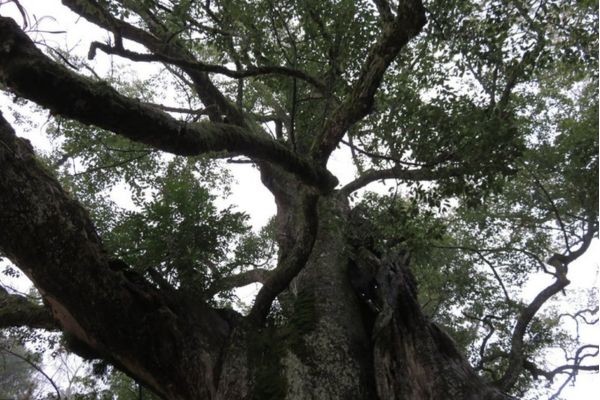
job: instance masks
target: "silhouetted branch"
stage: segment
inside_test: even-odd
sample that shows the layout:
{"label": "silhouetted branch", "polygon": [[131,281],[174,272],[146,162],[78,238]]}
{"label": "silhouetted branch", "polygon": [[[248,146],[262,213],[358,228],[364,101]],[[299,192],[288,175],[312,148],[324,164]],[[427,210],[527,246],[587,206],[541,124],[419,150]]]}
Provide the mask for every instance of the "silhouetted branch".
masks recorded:
{"label": "silhouetted branch", "polygon": [[181,68],[201,72],[218,73],[232,78],[239,79],[275,74],[287,76],[303,80],[316,88],[321,92],[325,92],[325,87],[323,83],[303,71],[287,67],[279,66],[260,66],[250,67],[244,70],[232,70],[224,66],[193,61],[161,54],[139,53],[115,46],[111,46],[104,43],[96,42],[92,42],[88,54],[88,59],[94,59],[97,49],[99,49],[108,54],[118,55],[133,61],[140,62],[160,62],[177,66]]}

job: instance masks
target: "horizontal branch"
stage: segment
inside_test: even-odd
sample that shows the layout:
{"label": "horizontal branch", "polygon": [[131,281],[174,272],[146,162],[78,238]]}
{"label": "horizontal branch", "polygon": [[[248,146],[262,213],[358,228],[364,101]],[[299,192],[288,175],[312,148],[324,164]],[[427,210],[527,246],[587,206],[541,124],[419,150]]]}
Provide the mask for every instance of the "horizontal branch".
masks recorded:
{"label": "horizontal branch", "polygon": [[585,371],[598,372],[599,365],[589,365],[567,364],[557,367],[550,371],[544,370],[540,368],[534,363],[529,361],[524,361],[524,368],[532,374],[536,378],[542,375],[546,380],[552,381],[557,374],[567,373],[571,373],[579,371]]}
{"label": "horizontal branch", "polygon": [[587,371],[597,373],[599,368],[598,364],[592,365],[582,363],[587,358],[597,359],[599,349],[598,345],[592,344],[587,344],[578,348],[575,353],[574,357],[567,357],[567,364],[561,365],[551,370],[545,370],[541,368],[533,362],[529,360],[524,360],[523,364],[523,368],[531,373],[535,380],[542,376],[550,382],[552,382],[558,374],[567,375],[567,377],[558,388],[558,390],[548,399],[552,400],[557,399],[564,388],[569,382],[574,381],[575,377],[582,371]]}
{"label": "horizontal branch", "polygon": [[300,79],[312,85],[322,93],[326,92],[325,84],[321,82],[316,78],[301,70],[280,66],[259,66],[246,68],[245,70],[232,70],[222,65],[208,64],[202,62],[183,59],[161,54],[147,54],[134,52],[117,46],[113,46],[95,41],[91,43],[88,55],[88,59],[94,59],[97,48],[108,54],[112,54],[121,56],[133,61],[150,62],[161,62],[177,66],[181,68],[201,72],[218,73],[236,79],[240,79],[265,75],[281,75]]}
{"label": "horizontal branch", "polygon": [[49,309],[42,305],[36,304],[25,297],[17,294],[11,294],[6,290],[0,286],[0,329],[12,327],[21,327],[36,328],[50,330],[57,330],[58,326]]}
{"label": "horizontal branch", "polygon": [[225,151],[271,162],[294,174],[307,183],[324,190],[331,190],[338,181],[326,169],[318,167],[299,157],[284,146],[265,135],[259,135],[244,128],[230,124],[206,122],[186,124],[157,109],[122,95],[105,83],[93,81],[73,73],[44,55],[10,18],[0,17],[0,39],[3,45],[0,51],[0,81],[17,94],[48,108],[55,113],[112,131],[135,141],[178,155],[195,155],[211,152]]}
{"label": "horizontal branch", "polygon": [[355,191],[364,187],[371,183],[379,180],[394,179],[409,181],[432,181],[445,178],[460,176],[459,170],[441,170],[435,171],[427,168],[411,169],[407,169],[401,166],[396,166],[388,169],[378,170],[371,169],[367,171],[362,175],[353,181],[349,183],[340,189],[340,192],[345,195],[348,195]]}

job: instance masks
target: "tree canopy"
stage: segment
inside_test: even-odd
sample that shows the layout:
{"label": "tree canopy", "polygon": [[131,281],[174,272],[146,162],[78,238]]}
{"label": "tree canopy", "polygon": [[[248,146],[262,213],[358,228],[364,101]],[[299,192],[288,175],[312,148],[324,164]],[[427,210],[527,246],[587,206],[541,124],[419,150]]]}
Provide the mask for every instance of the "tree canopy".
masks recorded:
{"label": "tree canopy", "polygon": [[[478,392],[481,398],[554,398],[582,372],[598,371],[598,347],[580,334],[580,326],[597,325],[597,293],[569,290],[571,270],[595,267],[575,264],[598,237],[598,3],[593,1],[256,0],[63,0],[56,16],[38,15],[34,4],[14,0],[0,4],[0,87],[6,100],[0,106],[0,255],[30,278],[44,304],[0,287],[0,327],[63,330],[65,348],[91,361],[120,399],[131,398],[137,387],[115,371],[121,370],[162,398],[240,398],[249,391],[256,399],[308,398],[293,374],[310,367],[318,377],[338,365],[310,343],[318,334],[349,345],[368,343],[356,351],[361,399],[425,399],[405,388],[418,381],[404,358],[451,369],[445,385],[462,380],[456,399]],[[233,203],[252,202],[253,192],[241,199],[230,196],[236,177],[230,166],[259,170],[257,181],[273,195],[278,213],[262,226],[251,226],[249,216]],[[61,23],[73,14],[100,29],[97,37],[75,50],[61,45]],[[433,339],[416,345],[432,353],[427,362],[393,346],[421,329]],[[51,146],[34,149],[19,133],[44,133]],[[339,154],[355,177],[343,182],[330,160]],[[240,301],[238,288],[260,284],[252,303]],[[239,373],[248,374],[248,384],[234,384]],[[36,126],[32,115],[45,116],[44,126]]]}

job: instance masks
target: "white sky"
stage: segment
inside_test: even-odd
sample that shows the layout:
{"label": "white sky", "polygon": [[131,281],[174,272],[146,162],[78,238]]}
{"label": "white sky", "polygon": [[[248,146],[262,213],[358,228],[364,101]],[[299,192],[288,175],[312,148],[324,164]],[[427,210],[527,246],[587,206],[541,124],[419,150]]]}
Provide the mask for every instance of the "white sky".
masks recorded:
{"label": "white sky", "polygon": [[[57,0],[19,0],[29,14],[31,23],[39,22],[40,29],[51,31],[57,30],[68,31],[69,35],[59,34],[43,34],[49,45],[70,49],[78,54],[85,56],[90,42],[94,40],[103,40],[108,36],[105,32],[72,13]],[[231,168],[238,182],[232,187],[233,199],[238,209],[249,214],[252,226],[261,227],[275,212],[275,206],[272,195],[261,184],[257,170],[247,165],[232,165]],[[567,292],[598,287],[598,256],[600,248],[596,240],[591,250],[573,265],[570,275],[571,284]],[[576,387],[568,387],[564,389],[561,397],[568,400],[581,400],[597,398],[600,381],[598,375],[581,374],[577,379]],[[335,152],[328,166],[343,184],[353,180],[355,171],[350,162],[349,152],[340,150]],[[46,149],[50,146],[44,132],[43,124],[47,118],[46,114],[32,116],[38,122],[39,127],[28,132],[18,132],[22,136],[27,137],[37,148]],[[525,297],[532,297],[542,288],[548,284],[548,277],[541,275],[531,280],[526,286]],[[109,57],[99,51],[95,60],[90,62],[98,72],[108,71]],[[582,329],[582,340],[597,344],[600,337],[600,327]],[[20,25],[23,19],[11,3],[0,6],[0,14],[13,17]],[[0,108],[5,111],[8,98],[0,96]],[[256,288],[251,289],[240,296],[250,298]],[[21,290],[25,288],[22,282],[11,282]],[[137,64],[135,69],[144,72],[144,68]],[[156,71],[149,67],[149,74]],[[560,375],[556,382],[561,382]],[[6,278],[0,277],[6,283]]]}

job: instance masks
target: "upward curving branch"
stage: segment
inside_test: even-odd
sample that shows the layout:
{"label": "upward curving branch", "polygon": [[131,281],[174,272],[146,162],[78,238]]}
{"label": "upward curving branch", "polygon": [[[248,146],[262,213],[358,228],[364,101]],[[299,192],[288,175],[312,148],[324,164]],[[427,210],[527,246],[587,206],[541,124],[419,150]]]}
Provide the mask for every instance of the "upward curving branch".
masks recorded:
{"label": "upward curving branch", "polygon": [[[346,100],[341,103],[333,112],[332,116],[328,119],[322,132],[318,135],[311,151],[314,158],[325,164],[329,156],[341,140],[349,128],[355,123],[359,121],[371,112],[375,95],[382,81],[386,70],[400,52],[413,37],[417,36],[426,22],[425,10],[420,0],[400,0],[396,18],[385,23],[383,29],[383,34],[370,50],[359,76]],[[386,18],[391,18],[388,14]]]}
{"label": "upward curving branch", "polygon": [[271,162],[296,175],[307,183],[326,191],[331,190],[338,181],[325,169],[313,166],[310,162],[299,157],[284,146],[268,137],[256,134],[249,129],[230,124],[208,122],[187,124],[139,101],[122,95],[103,82],[95,82],[73,73],[45,56],[21,30],[12,19],[0,17],[0,35],[3,45],[0,49],[0,81],[15,93],[48,108],[54,113],[75,119],[86,124],[92,124],[161,150],[180,155],[195,155],[204,153],[225,151],[236,154],[243,154],[256,159]]}
{"label": "upward curving branch", "polygon": [[516,383],[524,366],[525,356],[523,353],[524,343],[524,337],[530,324],[534,317],[543,305],[553,296],[558,293],[570,284],[567,275],[569,265],[583,254],[590,246],[593,238],[597,235],[598,229],[598,225],[596,221],[589,221],[586,230],[584,234],[582,243],[578,249],[574,251],[570,251],[568,255],[555,254],[548,260],[548,264],[552,265],[556,268],[555,281],[537,294],[530,304],[525,307],[521,312],[514,327],[511,339],[511,349],[510,349],[508,366],[501,378],[495,383],[499,388],[505,391],[509,391]]}

